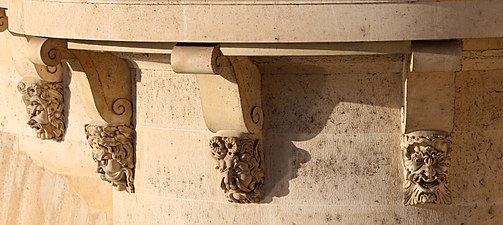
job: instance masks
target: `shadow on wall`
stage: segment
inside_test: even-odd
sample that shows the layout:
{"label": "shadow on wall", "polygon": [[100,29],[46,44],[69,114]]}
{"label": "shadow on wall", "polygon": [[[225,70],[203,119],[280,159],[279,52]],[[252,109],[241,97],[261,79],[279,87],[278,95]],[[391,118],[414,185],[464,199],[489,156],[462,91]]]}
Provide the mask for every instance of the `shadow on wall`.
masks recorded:
{"label": "shadow on wall", "polygon": [[[72,93],[69,87],[72,79],[72,74],[71,70],[67,64],[63,62],[63,81],[62,79],[63,86],[64,106],[63,116],[64,122],[65,125],[68,126],[69,122],[69,119],[68,121],[71,106],[70,101],[71,103]],[[68,130],[67,126],[64,130],[62,142],[64,142],[66,138],[66,134]]]}
{"label": "shadow on wall", "polygon": [[[401,88],[393,88],[401,86],[402,55],[373,57],[369,56],[350,57],[346,56],[314,57],[257,57],[252,59],[262,71],[263,99],[265,114],[264,140],[267,176],[264,203],[272,202],[273,197],[282,197],[289,194],[289,181],[296,178],[299,169],[306,163],[311,160],[311,151],[298,148],[292,141],[307,141],[321,133],[338,134],[345,134],[387,132],[379,130],[379,127],[392,126],[392,132],[399,132],[399,118],[394,118],[392,113],[384,113],[380,110],[372,110],[380,106],[395,110],[401,108]],[[369,107],[357,107],[361,104],[370,105]],[[341,102],[347,105],[337,107]],[[392,125],[388,121],[396,121]]]}

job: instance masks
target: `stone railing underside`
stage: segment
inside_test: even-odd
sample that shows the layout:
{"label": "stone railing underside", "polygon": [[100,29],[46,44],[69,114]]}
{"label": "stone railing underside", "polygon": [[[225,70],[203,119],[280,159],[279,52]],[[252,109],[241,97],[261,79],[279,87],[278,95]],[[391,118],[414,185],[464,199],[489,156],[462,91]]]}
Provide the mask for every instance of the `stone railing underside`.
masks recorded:
{"label": "stone railing underside", "polygon": [[[0,0],[0,7],[9,9],[8,15],[11,19],[10,32],[35,36],[75,39],[153,42],[211,42],[226,43],[262,42],[278,43],[307,42],[347,42],[449,39],[496,37],[503,36],[502,1],[487,0],[393,1],[388,0],[378,1],[333,1],[329,0],[275,1],[273,5],[262,1],[221,0],[217,1],[158,1],[132,0],[125,1],[83,0],[50,1],[32,0]],[[112,18],[108,12],[115,12]],[[338,4],[340,3],[358,3],[356,4]],[[107,17],[107,21],[99,20]]]}

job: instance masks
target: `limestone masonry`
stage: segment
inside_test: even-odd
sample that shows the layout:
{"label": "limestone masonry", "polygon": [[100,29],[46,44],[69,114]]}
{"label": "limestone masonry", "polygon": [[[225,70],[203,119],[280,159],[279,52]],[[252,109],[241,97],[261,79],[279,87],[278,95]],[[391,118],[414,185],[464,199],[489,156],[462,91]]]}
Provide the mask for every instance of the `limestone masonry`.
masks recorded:
{"label": "limestone masonry", "polygon": [[475,224],[503,225],[503,0],[212,0],[0,0],[0,167],[0,225],[38,225],[283,224]]}

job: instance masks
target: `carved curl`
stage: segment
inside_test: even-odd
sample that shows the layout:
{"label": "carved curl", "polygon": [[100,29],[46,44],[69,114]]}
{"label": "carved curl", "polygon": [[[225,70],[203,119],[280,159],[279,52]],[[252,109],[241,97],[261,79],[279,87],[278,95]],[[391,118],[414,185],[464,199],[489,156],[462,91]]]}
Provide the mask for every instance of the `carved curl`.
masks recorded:
{"label": "carved curl", "polygon": [[5,12],[5,9],[0,9],[0,32],[2,32],[8,29],[8,19]]}
{"label": "carved curl", "polygon": [[265,177],[263,164],[264,162],[263,150],[259,140],[247,138],[225,137],[215,136],[210,141],[211,154],[218,164],[215,168],[219,170],[221,177],[221,187],[224,191],[230,202],[241,203],[258,203],[261,199],[263,195],[263,186]]}
{"label": "carved curl", "polygon": [[17,88],[22,95],[22,98],[26,106],[26,108],[29,118],[27,124],[37,132],[37,137],[41,139],[49,139],[57,141],[61,141],[63,136],[65,127],[63,119],[64,102],[63,93],[63,87],[61,82],[56,82],[52,83],[40,80],[32,80],[34,81],[24,80],[19,83]]}
{"label": "carved curl", "polygon": [[263,127],[263,120],[264,114],[262,108],[258,106],[254,106],[251,113],[252,122],[256,124],[261,128]]}
{"label": "carved curl", "polygon": [[431,132],[426,134],[416,135],[412,134],[404,135],[402,145],[404,156],[405,176],[404,189],[404,205],[412,205],[429,203],[440,204],[451,204],[451,194],[448,188],[448,179],[447,179],[449,163],[449,153],[451,150],[450,143],[445,135],[439,135]]}
{"label": "carved curl", "polygon": [[122,126],[109,126],[86,125],[85,130],[88,142],[93,149],[92,158],[98,163],[97,172],[101,174],[101,179],[110,183],[120,191],[126,190],[127,192],[134,193],[134,173],[133,175],[134,162],[133,141],[134,131],[131,127],[120,125]]}

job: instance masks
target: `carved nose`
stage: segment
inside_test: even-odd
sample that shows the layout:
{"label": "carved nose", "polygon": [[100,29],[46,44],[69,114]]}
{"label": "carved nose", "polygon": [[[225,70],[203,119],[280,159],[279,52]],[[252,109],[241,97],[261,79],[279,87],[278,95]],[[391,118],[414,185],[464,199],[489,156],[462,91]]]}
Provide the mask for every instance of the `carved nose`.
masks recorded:
{"label": "carved nose", "polygon": [[427,165],[424,171],[425,177],[426,175],[429,179],[434,178],[435,174],[436,176],[436,170],[432,167],[434,166],[428,165]]}
{"label": "carved nose", "polygon": [[230,169],[226,171],[226,175],[224,181],[230,189],[236,189],[237,187],[236,183],[236,179],[234,177],[235,174],[233,170],[231,169]]}

